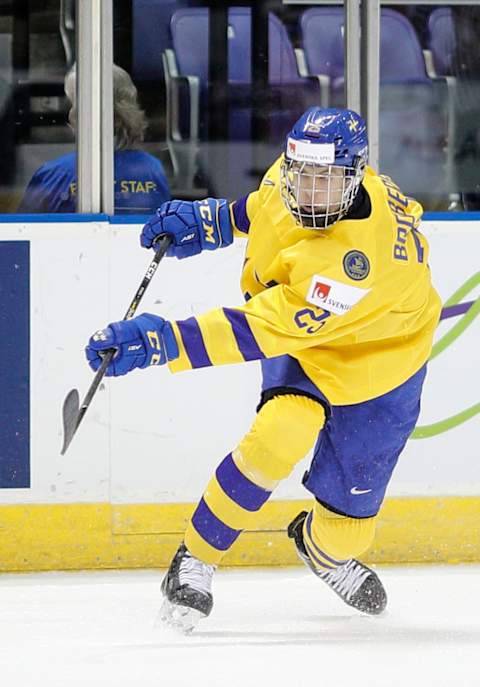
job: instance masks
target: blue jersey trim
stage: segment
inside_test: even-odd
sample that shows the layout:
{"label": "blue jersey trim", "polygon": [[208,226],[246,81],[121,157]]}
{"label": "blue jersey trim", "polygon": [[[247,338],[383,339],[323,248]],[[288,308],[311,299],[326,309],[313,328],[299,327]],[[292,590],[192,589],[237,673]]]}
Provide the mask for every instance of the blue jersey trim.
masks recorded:
{"label": "blue jersey trim", "polygon": [[231,325],[237,346],[245,361],[251,361],[265,358],[264,354],[257,342],[248,322],[246,315],[238,310],[227,308],[223,308],[224,315]]}
{"label": "blue jersey trim", "polygon": [[181,335],[185,350],[193,368],[211,366],[212,364],[208,354],[200,327],[195,317],[191,317],[185,320],[176,322]]}

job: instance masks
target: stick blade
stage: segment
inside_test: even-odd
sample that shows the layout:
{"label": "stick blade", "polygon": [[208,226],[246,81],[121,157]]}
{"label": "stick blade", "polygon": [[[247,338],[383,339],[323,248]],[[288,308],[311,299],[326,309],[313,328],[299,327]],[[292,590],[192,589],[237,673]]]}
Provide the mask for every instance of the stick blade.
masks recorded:
{"label": "stick blade", "polygon": [[61,455],[64,455],[69,446],[78,426],[79,410],[80,401],[78,392],[76,389],[72,389],[67,395],[64,401],[62,413],[63,419],[64,441],[63,446],[61,451]]}

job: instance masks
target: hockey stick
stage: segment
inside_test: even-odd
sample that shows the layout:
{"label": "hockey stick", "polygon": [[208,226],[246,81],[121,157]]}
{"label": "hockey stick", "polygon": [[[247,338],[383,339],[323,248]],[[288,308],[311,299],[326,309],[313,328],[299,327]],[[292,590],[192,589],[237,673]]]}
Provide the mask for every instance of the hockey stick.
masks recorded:
{"label": "hockey stick", "polygon": [[[79,394],[77,389],[72,389],[67,395],[64,401],[62,414],[63,418],[64,440],[61,455],[65,454],[80,424],[115,353],[115,348],[107,350],[83,401],[81,407],[79,403]],[[123,319],[128,320],[133,317],[161,260],[164,256],[170,244],[171,240],[167,235],[156,240],[158,248],[132,301]]]}

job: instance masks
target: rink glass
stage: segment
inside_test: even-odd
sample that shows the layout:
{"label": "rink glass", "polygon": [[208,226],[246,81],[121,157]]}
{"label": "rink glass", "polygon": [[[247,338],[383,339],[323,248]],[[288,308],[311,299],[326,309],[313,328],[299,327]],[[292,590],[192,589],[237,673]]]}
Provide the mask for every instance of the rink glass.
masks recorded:
{"label": "rink glass", "polygon": [[[114,0],[111,30],[103,40],[112,41],[114,61],[132,75],[149,125],[142,148],[163,162],[173,196],[189,199],[210,195],[236,199],[255,188],[269,164],[278,156],[290,126],[310,104],[346,105],[341,3],[282,1],[232,3],[170,0]],[[380,25],[379,170],[393,177],[406,193],[417,196],[427,210],[474,210],[480,208],[480,105],[478,36],[480,32],[480,3],[407,3],[383,2]],[[29,180],[41,164],[75,150],[75,139],[67,120],[69,106],[63,90],[63,78],[75,58],[76,17],[74,0],[15,0],[0,2],[0,146],[0,212],[15,213]],[[315,55],[310,43],[327,45],[332,54]],[[315,17],[318,11],[328,12],[330,19]],[[398,53],[404,54],[403,64],[398,64]],[[304,66],[301,77],[296,59]],[[322,29],[330,39],[321,41]],[[313,27],[315,41],[308,38]]]}

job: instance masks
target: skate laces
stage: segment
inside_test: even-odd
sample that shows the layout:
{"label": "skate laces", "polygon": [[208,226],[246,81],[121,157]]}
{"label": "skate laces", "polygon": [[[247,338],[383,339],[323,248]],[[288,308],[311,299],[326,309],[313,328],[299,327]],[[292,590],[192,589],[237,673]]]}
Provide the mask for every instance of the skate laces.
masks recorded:
{"label": "skate laces", "polygon": [[322,579],[328,583],[335,591],[343,596],[348,600],[352,597],[371,573],[371,571],[354,559],[350,559],[349,561],[333,570],[321,574]]}
{"label": "skate laces", "polygon": [[180,585],[186,585],[197,591],[206,594],[211,593],[211,586],[213,574],[216,566],[207,564],[192,556],[187,552],[182,558],[179,569],[179,581]]}

